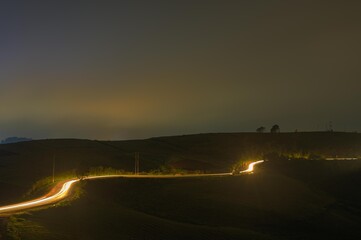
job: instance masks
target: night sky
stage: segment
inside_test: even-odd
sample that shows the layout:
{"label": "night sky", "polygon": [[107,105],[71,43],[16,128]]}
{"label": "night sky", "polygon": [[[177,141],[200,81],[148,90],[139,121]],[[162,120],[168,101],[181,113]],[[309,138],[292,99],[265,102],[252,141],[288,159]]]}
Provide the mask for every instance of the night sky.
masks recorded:
{"label": "night sky", "polygon": [[335,130],[348,131],[361,131],[361,5],[360,1],[274,1],[270,0],[168,1],[69,1],[3,0],[0,5],[0,139],[10,136],[20,136],[36,138],[59,138],[122,139],[207,132],[253,131],[263,125],[269,129],[273,124],[279,124],[282,131],[305,131],[324,130],[327,123],[332,120]]}

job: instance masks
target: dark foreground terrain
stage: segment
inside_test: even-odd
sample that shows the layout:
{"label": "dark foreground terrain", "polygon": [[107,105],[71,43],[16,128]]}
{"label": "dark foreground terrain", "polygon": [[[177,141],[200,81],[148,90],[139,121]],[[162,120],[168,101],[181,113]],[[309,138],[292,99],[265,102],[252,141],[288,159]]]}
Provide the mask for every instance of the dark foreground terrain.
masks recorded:
{"label": "dark foreground terrain", "polygon": [[84,192],[80,198],[65,206],[60,206],[13,217],[7,220],[7,224],[11,226],[12,239],[359,239],[361,232],[361,192],[359,188],[361,184],[361,161],[316,161],[312,162],[290,161],[280,166],[276,163],[266,163],[253,174],[240,176],[182,179],[117,179],[97,180],[81,184]]}
{"label": "dark foreground terrain", "polygon": [[[224,177],[177,179],[107,179],[79,183],[75,192],[82,192],[80,198],[61,203],[54,207],[1,219],[0,229],[1,239],[88,239],[270,239],[361,239],[361,161],[332,161],[304,159],[296,160],[283,160],[266,162],[258,167],[254,174]],[[78,140],[48,140],[6,145],[1,146],[0,166],[1,176],[1,199],[4,203],[16,200],[37,180],[48,175],[51,170],[52,154],[57,155],[59,168],[63,171],[78,167],[81,161],[85,161],[88,166],[109,166],[131,170],[133,164],[132,153],[137,150],[143,153],[144,169],[150,170],[167,165],[182,165],[188,167],[194,162],[193,168],[206,171],[214,171],[223,164],[222,170],[230,169],[235,162],[244,156],[261,154],[262,147],[270,146],[277,151],[304,155],[308,152],[332,156],[336,155],[359,156],[361,147],[359,134],[344,134],[318,133],[314,135],[302,135],[241,134],[201,135],[133,141],[105,142]]]}

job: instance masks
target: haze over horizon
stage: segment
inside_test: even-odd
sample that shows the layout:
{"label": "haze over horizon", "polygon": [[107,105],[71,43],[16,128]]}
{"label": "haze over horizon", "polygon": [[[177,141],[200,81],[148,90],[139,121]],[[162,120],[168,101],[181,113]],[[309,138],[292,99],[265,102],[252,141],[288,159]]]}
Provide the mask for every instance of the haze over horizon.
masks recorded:
{"label": "haze over horizon", "polygon": [[0,53],[0,139],[12,136],[22,136],[36,139],[49,138],[126,139],[208,132],[231,132],[252,131],[261,126],[269,128],[274,124],[279,124],[282,131],[324,130],[329,121],[333,122],[335,130],[348,131],[361,131],[361,94],[361,70],[359,66],[361,34],[361,3],[356,1],[304,1],[300,2],[278,1],[151,1],[63,1],[59,2],[14,0],[2,3],[0,10]]}

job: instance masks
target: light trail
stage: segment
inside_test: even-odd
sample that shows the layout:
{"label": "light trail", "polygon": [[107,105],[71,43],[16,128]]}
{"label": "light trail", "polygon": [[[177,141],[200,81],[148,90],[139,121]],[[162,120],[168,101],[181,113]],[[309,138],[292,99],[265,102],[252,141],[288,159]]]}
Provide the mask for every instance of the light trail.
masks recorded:
{"label": "light trail", "polygon": [[196,174],[176,175],[169,174],[159,175],[154,175],[150,174],[142,175],[113,175],[93,176],[89,176],[84,178],[84,180],[100,179],[105,178],[113,178],[117,177],[128,178],[183,178],[202,177],[221,176],[229,176],[233,174],[231,173],[216,173],[212,174]]}
{"label": "light trail", "polygon": [[258,160],[260,161],[253,162],[249,164],[248,169],[238,172],[241,174],[244,173],[252,173],[254,170],[254,166],[256,165],[264,162],[264,160]]}
{"label": "light trail", "polygon": [[[0,207],[0,215],[10,214],[48,205],[53,204],[62,200],[66,198],[69,195],[72,185],[80,181],[80,179],[73,179],[69,180],[63,184],[61,189],[53,195],[49,196],[46,195],[40,198],[20,203]],[[101,179],[108,178],[114,178],[118,177],[127,178],[183,178],[202,177],[223,176],[227,176],[234,175],[231,173],[217,173],[213,174],[198,174],[176,175],[112,175],[92,176],[84,177],[83,180]],[[259,161],[253,162],[249,164],[248,169],[244,170],[245,171],[240,171],[240,174],[253,172],[254,166],[265,161],[261,160]],[[57,186],[52,189],[54,190]]]}
{"label": "light trail", "polygon": [[53,203],[54,203],[63,199],[68,196],[70,190],[72,185],[80,180],[78,179],[72,179],[74,180],[70,180],[63,184],[63,185],[60,191],[51,196],[47,197],[43,197],[29,201],[21,203],[0,207],[0,214],[9,212],[20,211],[28,209],[46,205]]}

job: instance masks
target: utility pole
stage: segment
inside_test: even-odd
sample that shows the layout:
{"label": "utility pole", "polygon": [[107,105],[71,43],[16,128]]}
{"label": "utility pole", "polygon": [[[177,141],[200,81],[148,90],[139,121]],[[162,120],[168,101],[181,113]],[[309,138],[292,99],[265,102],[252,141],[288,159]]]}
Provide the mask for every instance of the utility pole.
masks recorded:
{"label": "utility pole", "polygon": [[136,152],[135,155],[135,175],[138,175],[139,173],[139,152]]}
{"label": "utility pole", "polygon": [[52,171],[53,169],[52,174],[53,172],[52,177],[52,181],[54,184],[55,180],[55,155],[53,155],[53,166]]}

